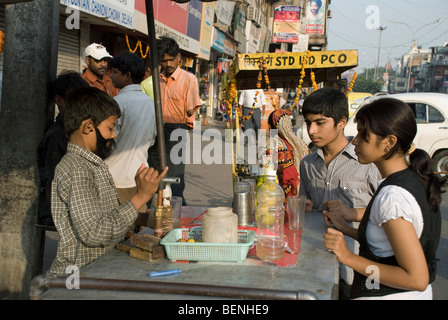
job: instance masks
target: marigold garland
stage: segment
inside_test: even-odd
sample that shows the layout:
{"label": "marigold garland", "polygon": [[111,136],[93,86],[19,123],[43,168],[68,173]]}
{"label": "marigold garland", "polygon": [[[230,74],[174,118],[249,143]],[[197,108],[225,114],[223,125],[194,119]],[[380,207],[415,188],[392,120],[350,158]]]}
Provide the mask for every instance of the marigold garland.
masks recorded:
{"label": "marigold garland", "polygon": [[226,115],[230,116],[232,114],[233,104],[234,106],[236,100],[237,94],[235,79],[235,71],[234,66],[231,66],[230,71],[230,79],[231,79],[228,83],[225,89],[225,97],[224,101],[226,109]]}
{"label": "marigold garland", "polygon": [[315,80],[315,76],[314,72],[311,72],[311,77],[312,85],[314,90],[317,90],[318,88],[317,84]]}
{"label": "marigold garland", "polygon": [[134,49],[131,49],[131,47],[129,41],[128,35],[126,33],[126,41],[128,48],[131,53],[135,53],[139,47],[140,49],[140,53],[142,58],[145,59],[147,56],[149,52],[149,46],[146,47],[146,51],[147,52],[143,53],[142,44],[140,40],[138,40]]}
{"label": "marigold garland", "polygon": [[354,74],[348,88],[346,95],[347,98],[352,91],[353,89],[353,87],[357,77],[357,73],[354,73]]}
{"label": "marigold garland", "polygon": [[[267,66],[264,57],[262,56],[259,61],[259,72],[257,78],[257,82],[256,86],[258,90],[259,89],[261,89],[261,83],[263,78],[264,78],[267,89],[268,90],[270,90],[270,83],[268,74],[267,70]],[[259,91],[257,90],[255,95],[254,97],[254,101],[252,105],[252,108],[248,115],[244,116],[240,113],[237,115],[241,117],[241,121],[246,121],[250,119],[254,111],[255,107],[257,103],[257,97],[259,93]]]}
{"label": "marigold garland", "polygon": [[[309,50],[307,50],[306,53],[307,54],[303,56],[301,60],[302,67],[300,72],[300,76],[297,88],[296,89],[296,96],[294,100],[294,102],[291,106],[290,110],[291,112],[296,105],[297,107],[300,97],[301,90],[302,88],[303,80],[306,74],[305,70],[305,66],[308,64],[308,60],[311,56],[311,54]],[[313,71],[312,74],[313,75],[314,75]]]}
{"label": "marigold garland", "polygon": [[4,46],[5,36],[4,32],[0,30],[0,53],[2,53],[4,49]]}

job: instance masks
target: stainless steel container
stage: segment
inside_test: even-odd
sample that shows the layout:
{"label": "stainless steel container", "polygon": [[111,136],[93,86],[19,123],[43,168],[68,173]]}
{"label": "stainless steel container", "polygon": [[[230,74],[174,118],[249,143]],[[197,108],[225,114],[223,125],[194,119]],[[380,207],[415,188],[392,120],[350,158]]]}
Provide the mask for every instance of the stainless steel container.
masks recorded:
{"label": "stainless steel container", "polygon": [[251,209],[250,200],[250,192],[246,191],[239,191],[234,193],[234,204],[233,211],[238,217],[238,225],[242,225],[244,226],[253,224],[253,217]]}
{"label": "stainless steel container", "polygon": [[256,202],[256,180],[254,179],[242,179],[241,182],[246,183],[248,183],[250,187],[250,203],[252,215],[252,221],[255,221]]}

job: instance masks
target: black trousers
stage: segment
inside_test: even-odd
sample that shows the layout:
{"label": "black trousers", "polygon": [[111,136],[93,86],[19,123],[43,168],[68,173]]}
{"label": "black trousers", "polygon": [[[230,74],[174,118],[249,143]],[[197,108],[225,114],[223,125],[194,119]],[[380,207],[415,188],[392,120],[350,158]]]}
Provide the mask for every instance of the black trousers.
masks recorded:
{"label": "black trousers", "polygon": [[[185,187],[185,179],[184,181],[186,157],[185,152],[186,150],[187,128],[186,124],[180,124],[164,123],[164,135],[165,147],[166,163],[169,169],[167,176],[172,178],[176,177],[180,177],[180,184],[172,184],[171,187],[173,196],[178,196],[183,198],[183,205],[186,206],[186,203],[183,194]],[[148,151],[148,162],[150,167],[153,167],[160,172],[164,169],[160,167],[160,162],[158,152],[159,147],[158,147],[157,138],[155,143]]]}

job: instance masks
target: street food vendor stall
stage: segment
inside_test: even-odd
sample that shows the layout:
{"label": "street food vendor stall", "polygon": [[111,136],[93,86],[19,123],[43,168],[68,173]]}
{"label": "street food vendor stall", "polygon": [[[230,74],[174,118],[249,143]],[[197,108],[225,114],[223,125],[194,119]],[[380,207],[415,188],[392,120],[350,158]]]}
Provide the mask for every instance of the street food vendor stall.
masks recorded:
{"label": "street food vendor stall", "polygon": [[[285,224],[285,234],[288,248],[283,258],[277,261],[264,261],[258,258],[252,246],[248,250],[247,254],[239,261],[182,261],[171,259],[167,255],[147,261],[133,257],[127,252],[116,249],[110,251],[68,278],[42,275],[34,279],[30,293],[31,299],[185,299],[280,299],[285,300],[308,299],[319,299],[326,300],[338,298],[339,271],[336,257],[325,249],[322,237],[326,227],[320,212],[306,212],[302,230],[291,230]],[[256,62],[263,54],[238,56],[236,80],[242,87],[250,87],[256,83],[258,67]],[[204,213],[211,208],[201,207],[182,207],[181,220],[175,228],[183,227],[190,230],[201,225]],[[356,52],[345,52],[316,53],[314,60],[342,63],[350,59],[352,65],[337,66],[339,72],[345,68],[353,67],[356,62]],[[282,53],[265,55],[273,66],[276,61],[289,61],[292,65],[303,53],[295,55]],[[284,85],[286,80],[278,70],[269,69],[269,75],[272,86]],[[313,69],[319,82],[326,80],[328,75],[338,73],[334,70]],[[294,70],[296,80],[299,65],[295,65]],[[241,230],[252,230],[247,225]],[[313,60],[309,59],[309,65],[314,65]],[[76,290],[68,287],[77,285]],[[288,79],[294,86],[294,79]],[[154,272],[160,276],[151,276]],[[191,247],[195,244],[186,244]]]}
{"label": "street food vendor stall", "polygon": [[[69,277],[58,277],[42,275],[34,279],[30,294],[31,299],[65,300],[72,299],[121,299],[125,300],[160,299],[279,299],[283,300],[312,299],[328,300],[338,298],[338,263],[334,255],[325,249],[322,238],[325,228],[321,214],[317,212],[306,212],[303,232],[290,233],[289,246],[294,254],[290,253],[285,254],[285,258],[294,257],[294,261],[285,259],[282,265],[261,261],[249,251],[246,259],[242,262],[196,262],[174,261],[164,258],[150,262],[130,257],[129,253],[114,249],[81,269],[78,288],[69,287],[67,283],[76,284],[76,274]],[[194,207],[182,207],[182,219],[187,223],[198,224],[197,218],[208,208]],[[170,275],[150,278],[150,272],[180,270]]]}

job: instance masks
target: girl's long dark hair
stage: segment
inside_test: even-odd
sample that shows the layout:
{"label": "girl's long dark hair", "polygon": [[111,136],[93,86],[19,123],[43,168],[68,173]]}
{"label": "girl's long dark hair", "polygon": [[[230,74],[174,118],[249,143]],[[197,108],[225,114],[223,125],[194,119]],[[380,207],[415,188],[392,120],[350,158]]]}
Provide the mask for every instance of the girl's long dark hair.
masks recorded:
{"label": "girl's long dark hair", "polygon": [[[389,135],[393,135],[397,137],[397,142],[386,156],[387,160],[399,151],[404,155],[411,149],[412,143],[417,131],[417,127],[414,114],[410,106],[400,100],[391,98],[381,98],[370,103],[361,108],[357,113],[355,119],[364,129],[357,134],[366,141],[369,133],[371,132],[383,138]],[[409,156],[410,168],[416,172],[426,187],[428,201],[434,212],[439,212],[441,200],[441,195],[446,191],[441,189],[445,185],[447,178],[434,174],[432,161],[427,152],[421,149],[415,149]]]}

